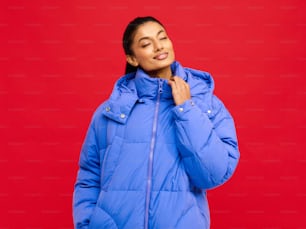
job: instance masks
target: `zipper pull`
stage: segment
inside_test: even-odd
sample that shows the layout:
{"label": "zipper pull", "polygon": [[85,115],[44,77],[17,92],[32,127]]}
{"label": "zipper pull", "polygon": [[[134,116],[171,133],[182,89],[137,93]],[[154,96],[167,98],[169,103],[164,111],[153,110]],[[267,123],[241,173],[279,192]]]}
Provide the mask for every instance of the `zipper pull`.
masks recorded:
{"label": "zipper pull", "polygon": [[163,80],[161,79],[159,79],[159,93],[162,93],[162,88]]}

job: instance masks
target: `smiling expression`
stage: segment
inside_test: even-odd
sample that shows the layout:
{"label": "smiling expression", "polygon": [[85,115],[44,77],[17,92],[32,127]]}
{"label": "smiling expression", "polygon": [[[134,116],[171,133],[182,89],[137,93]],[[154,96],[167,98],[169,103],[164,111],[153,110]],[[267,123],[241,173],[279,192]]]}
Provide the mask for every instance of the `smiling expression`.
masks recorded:
{"label": "smiling expression", "polygon": [[171,71],[170,66],[173,62],[175,58],[174,52],[171,40],[169,38],[163,26],[156,22],[146,22],[138,27],[134,35],[132,45],[131,44],[132,55],[127,55],[127,60],[131,65],[135,66],[139,66],[145,70],[150,76],[168,78],[171,76]]}

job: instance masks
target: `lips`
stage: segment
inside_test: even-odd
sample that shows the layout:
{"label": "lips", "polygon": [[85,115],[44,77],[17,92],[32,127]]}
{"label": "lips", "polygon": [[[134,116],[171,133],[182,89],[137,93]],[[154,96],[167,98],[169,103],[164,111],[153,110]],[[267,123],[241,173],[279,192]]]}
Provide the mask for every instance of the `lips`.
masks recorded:
{"label": "lips", "polygon": [[163,60],[167,58],[168,57],[168,53],[162,53],[157,55],[153,58],[155,59],[158,60]]}

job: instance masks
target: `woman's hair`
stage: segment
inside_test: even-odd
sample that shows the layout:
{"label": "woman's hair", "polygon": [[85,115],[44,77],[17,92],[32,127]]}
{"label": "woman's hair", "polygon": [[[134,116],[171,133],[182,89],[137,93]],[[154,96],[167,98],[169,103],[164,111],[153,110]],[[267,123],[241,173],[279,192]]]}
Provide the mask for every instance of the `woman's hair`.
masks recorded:
{"label": "woman's hair", "polygon": [[[131,49],[131,45],[132,45],[135,33],[140,25],[142,25],[146,23],[147,22],[155,22],[159,24],[164,27],[162,23],[153,17],[149,16],[145,16],[147,17],[138,17],[131,21],[127,26],[124,32],[123,37],[123,43],[122,41],[124,51],[126,55],[133,55],[133,53]],[[126,74],[137,71],[137,67],[135,67],[131,65],[127,62],[126,65],[125,74]]]}

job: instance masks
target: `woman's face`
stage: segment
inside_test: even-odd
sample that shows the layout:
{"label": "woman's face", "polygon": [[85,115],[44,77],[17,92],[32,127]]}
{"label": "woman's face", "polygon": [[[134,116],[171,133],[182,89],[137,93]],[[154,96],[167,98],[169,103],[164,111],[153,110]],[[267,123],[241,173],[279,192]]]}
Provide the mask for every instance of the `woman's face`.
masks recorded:
{"label": "woman's face", "polygon": [[175,59],[175,56],[171,40],[169,38],[165,30],[159,23],[153,22],[147,22],[138,27],[137,31],[135,32],[131,48],[133,55],[127,55],[127,60],[131,65],[135,66],[139,66],[143,68],[147,72],[152,72],[156,74],[161,71],[168,69],[169,71],[171,65]]}

